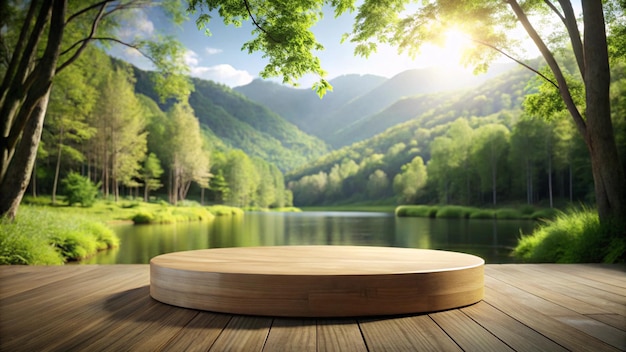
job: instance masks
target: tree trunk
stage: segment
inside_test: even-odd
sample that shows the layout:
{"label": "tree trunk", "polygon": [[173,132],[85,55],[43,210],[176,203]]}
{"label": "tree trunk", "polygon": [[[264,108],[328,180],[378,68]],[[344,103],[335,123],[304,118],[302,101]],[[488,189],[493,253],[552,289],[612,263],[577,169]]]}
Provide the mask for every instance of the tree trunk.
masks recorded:
{"label": "tree trunk", "polygon": [[[26,36],[30,36],[23,52],[15,53],[13,58],[24,60],[17,64],[13,60],[3,80],[0,112],[0,123],[2,127],[0,137],[0,215],[13,220],[31,177],[39,144],[53,80],[61,47],[65,23],[65,16],[67,4],[66,0],[43,1],[33,32],[20,38],[26,40]],[[33,67],[30,60],[35,58],[38,43],[43,33],[43,26],[50,17],[50,25],[43,54]],[[27,32],[22,31],[21,36]]]}
{"label": "tree trunk", "polygon": [[61,156],[62,152],[63,134],[63,129],[61,129],[59,136],[59,141],[57,158],[55,170],[55,175],[53,183],[52,198],[52,204],[54,205],[56,202],[56,195],[59,175],[60,173]]}
{"label": "tree trunk", "polygon": [[47,92],[38,103],[34,110],[25,128],[21,139],[16,148],[12,159],[7,169],[5,176],[1,181],[0,186],[0,213],[10,219],[14,219],[21,201],[29,182],[35,160],[42,131],[45,114],[49,98],[50,87]]}
{"label": "tree trunk", "polygon": [[587,132],[584,136],[590,155],[594,181],[596,201],[600,222],[624,221],[623,217],[626,212],[626,178],[617,151],[611,118],[609,90],[610,82],[610,73],[602,3],[598,1],[583,0],[582,4],[584,21],[585,65],[584,79],[586,91],[587,123]]}

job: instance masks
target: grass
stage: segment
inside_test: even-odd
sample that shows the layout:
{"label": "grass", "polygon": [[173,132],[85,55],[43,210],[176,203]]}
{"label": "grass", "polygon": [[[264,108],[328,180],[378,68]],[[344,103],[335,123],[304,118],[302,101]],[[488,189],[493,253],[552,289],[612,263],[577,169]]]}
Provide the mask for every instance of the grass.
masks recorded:
{"label": "grass", "polygon": [[131,221],[137,224],[168,223],[212,220],[215,216],[231,216],[243,214],[243,210],[233,207],[219,205],[206,207],[194,202],[182,202],[176,207],[165,202],[149,203],[133,200],[123,200],[119,202],[100,200],[90,208],[61,205],[64,199],[60,198],[59,204],[52,205],[49,197],[26,197],[18,212],[16,219],[12,222],[0,219],[0,264],[53,265],[58,265],[87,258],[100,251],[119,246],[119,239],[105,223],[120,221]]}
{"label": "grass", "polygon": [[300,208],[303,211],[344,211],[367,212],[375,212],[394,213],[396,206],[394,205],[379,205],[357,204],[345,205],[340,205],[318,206],[309,206]]}
{"label": "grass", "polygon": [[559,210],[547,208],[537,208],[528,205],[524,205],[517,208],[484,209],[482,208],[468,207],[456,205],[445,205],[441,206],[435,205],[400,205],[395,210],[396,216],[401,217],[445,218],[446,219],[499,219],[503,220],[514,219],[541,220],[546,220],[553,219],[557,214]]}
{"label": "grass", "polygon": [[400,206],[396,208],[395,213],[397,217],[424,217],[435,218],[437,211],[437,207],[422,205],[417,205],[413,206]]}
{"label": "grass", "polygon": [[527,262],[583,263],[603,262],[608,263],[622,262],[626,261],[626,239],[624,235],[624,223],[605,225],[600,224],[597,213],[588,209],[581,209],[558,214],[555,219],[547,222],[529,235],[522,235],[513,253],[514,256]]}
{"label": "grass", "polygon": [[119,240],[112,230],[99,220],[78,214],[66,213],[54,208],[49,208],[22,206],[14,222],[3,220],[0,224],[0,264],[21,264],[58,265],[70,261],[80,260],[96,254],[100,250],[117,247],[119,244]]}
{"label": "grass", "polygon": [[441,218],[494,219],[519,219],[542,220],[551,219],[555,217],[558,211],[554,209],[549,209],[537,208],[530,206],[522,206],[518,209],[514,208],[487,209],[472,207],[450,205],[442,206],[420,205],[401,205],[394,210],[397,217],[418,217]]}
{"label": "grass", "polygon": [[436,218],[468,218],[472,208],[460,206],[443,206],[438,208],[436,214]]}

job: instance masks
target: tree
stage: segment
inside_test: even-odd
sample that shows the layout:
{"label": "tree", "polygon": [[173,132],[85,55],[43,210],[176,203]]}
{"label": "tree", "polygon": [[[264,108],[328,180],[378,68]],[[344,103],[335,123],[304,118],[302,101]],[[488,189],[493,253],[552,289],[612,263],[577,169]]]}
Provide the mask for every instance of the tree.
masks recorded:
{"label": "tree", "polygon": [[[32,173],[53,83],[55,76],[74,63],[91,43],[98,41],[102,43],[121,43],[146,52],[160,70],[174,73],[165,77],[172,78],[172,84],[161,84],[163,95],[178,91],[184,94],[186,81],[181,76],[182,51],[180,45],[165,38],[158,44],[146,41],[131,43],[125,43],[113,34],[122,15],[139,7],[151,6],[152,2],[147,0],[123,1],[105,0],[101,1],[33,0],[29,3],[1,1],[2,15],[0,37],[3,58],[0,62],[0,72],[3,76],[0,86],[0,216],[14,218]],[[175,0],[169,0],[162,3],[163,7],[170,11],[174,20],[180,22],[183,18]]]}
{"label": "tree", "polygon": [[476,141],[473,147],[472,153],[481,181],[481,190],[484,191],[491,189],[493,206],[497,204],[498,172],[502,165],[507,155],[510,138],[509,131],[504,125],[498,124],[488,124],[480,127],[476,131]]}
{"label": "tree", "polygon": [[[56,164],[52,189],[52,203],[56,203],[56,194],[62,160],[62,156],[68,157],[72,160],[81,162],[86,158],[78,145],[93,136],[95,132],[94,127],[88,125],[86,120],[94,107],[97,96],[97,89],[92,81],[90,81],[88,71],[93,69],[85,65],[84,59],[79,61],[55,77],[55,84],[51,92],[50,104],[47,113],[47,117],[42,136],[42,140],[47,141],[46,145],[55,151]],[[86,55],[82,58],[93,58],[94,55]]]}
{"label": "tree", "polygon": [[222,203],[228,198],[230,193],[230,189],[224,175],[223,169],[219,169],[215,175],[210,179],[209,188],[214,195],[214,201],[217,202]]}
{"label": "tree", "polygon": [[[466,60],[479,71],[484,70],[497,54],[501,53],[526,67],[531,68],[513,57],[512,50],[516,41],[511,38],[517,25],[521,26],[541,53],[555,80],[544,76],[558,93],[587,146],[592,165],[598,214],[602,222],[620,220],[626,212],[626,178],[618,155],[611,116],[609,94],[610,77],[605,15],[603,10],[614,11],[608,18],[622,18],[626,4],[619,2],[614,6],[604,5],[614,3],[595,0],[582,0],[583,36],[579,30],[576,15],[570,1],[561,0],[556,4],[550,1],[519,2],[515,0],[497,1],[436,1],[425,3],[412,12],[405,9],[410,0],[365,0],[358,7],[353,32],[342,39],[356,43],[355,54],[366,56],[375,52],[379,43],[391,44],[412,55],[416,54],[422,44],[428,41],[441,41],[447,30],[454,26],[465,33],[476,45],[468,49]],[[315,1],[302,2],[297,0],[261,3],[233,0],[191,0],[189,6],[190,11],[218,9],[226,24],[239,24],[248,17],[256,26],[255,37],[243,45],[247,51],[263,51],[270,60],[261,75],[265,76],[282,75],[285,82],[292,82],[307,72],[318,74],[323,78],[314,87],[320,94],[330,87],[323,79],[324,73],[318,59],[311,52],[322,49],[310,29],[322,16],[322,6],[327,3],[334,7],[336,16],[355,8],[355,0]],[[542,37],[530,21],[534,15],[550,13],[560,21],[563,37],[567,38],[576,58],[577,67],[584,81],[586,110],[576,105],[571,89],[553,52],[546,43],[555,36]],[[198,25],[206,25],[211,17],[204,12],[199,18]],[[618,21],[617,29],[623,30],[623,23]]]}
{"label": "tree", "polygon": [[141,173],[141,178],[144,184],[144,201],[147,202],[149,198],[149,191],[158,189],[163,186],[161,185],[160,178],[163,173],[163,169],[162,168],[159,160],[154,153],[150,153],[145,160],[143,166]]}
{"label": "tree", "polygon": [[185,102],[181,102],[174,105],[169,113],[172,124],[172,128],[168,145],[170,152],[168,160],[170,168],[170,202],[175,204],[180,200],[184,200],[186,197],[192,182],[195,182],[202,187],[207,188],[210,175],[209,157],[207,152],[203,148],[203,141],[198,120],[195,116],[193,109]]}
{"label": "tree", "polygon": [[141,105],[134,93],[132,74],[121,68],[117,68],[110,72],[100,88],[101,94],[92,117],[93,124],[98,130],[93,140],[93,144],[102,175],[103,191],[105,198],[112,192],[118,201],[120,184],[128,186],[134,185],[133,179],[139,176],[141,163],[145,158],[147,147],[146,121],[142,113]]}
{"label": "tree", "polygon": [[387,175],[383,170],[377,169],[372,173],[368,176],[368,180],[366,186],[366,190],[368,195],[371,199],[375,199],[380,197],[384,195],[389,185],[389,180]]}
{"label": "tree", "polygon": [[427,179],[427,173],[422,158],[418,156],[414,158],[411,162],[403,166],[402,167],[402,172],[396,175],[393,181],[393,188],[400,201],[408,203],[414,201],[417,196],[419,191],[426,185]]}
{"label": "tree", "polygon": [[228,203],[232,205],[241,207],[250,205],[260,181],[258,173],[251,159],[241,150],[233,150],[228,153],[224,175],[229,186]]}

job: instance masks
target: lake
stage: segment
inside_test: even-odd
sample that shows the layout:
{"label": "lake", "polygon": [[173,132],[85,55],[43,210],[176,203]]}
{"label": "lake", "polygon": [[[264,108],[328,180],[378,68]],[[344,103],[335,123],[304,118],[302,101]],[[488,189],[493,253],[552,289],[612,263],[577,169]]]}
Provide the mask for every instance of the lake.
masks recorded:
{"label": "lake", "polygon": [[112,226],[122,241],[119,248],[103,252],[80,263],[91,264],[147,264],[152,257],[168,252],[198,249],[232,247],[290,245],[358,245],[450,250],[474,254],[484,258],[487,263],[511,263],[516,261],[510,256],[510,252],[517,242],[520,232],[530,233],[536,225],[535,221],[523,220],[437,219],[423,218],[396,218],[393,214],[365,212],[305,212],[297,213],[247,212],[244,216],[218,217],[214,221],[156,225],[116,225]]}

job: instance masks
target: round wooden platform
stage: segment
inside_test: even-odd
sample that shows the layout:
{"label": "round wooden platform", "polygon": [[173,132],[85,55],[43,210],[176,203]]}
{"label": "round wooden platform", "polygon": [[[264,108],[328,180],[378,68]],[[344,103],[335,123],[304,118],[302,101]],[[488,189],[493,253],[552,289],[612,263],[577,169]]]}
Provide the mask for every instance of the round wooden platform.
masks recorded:
{"label": "round wooden platform", "polygon": [[236,314],[302,317],[340,317],[405,314],[438,311],[469,305],[483,299],[484,275],[484,260],[476,256],[454,252],[401,248],[342,246],[280,246],[276,247],[246,247],[197,250],[171,253],[154,257],[150,263],[150,293],[153,298],[164,303],[189,308]]}

